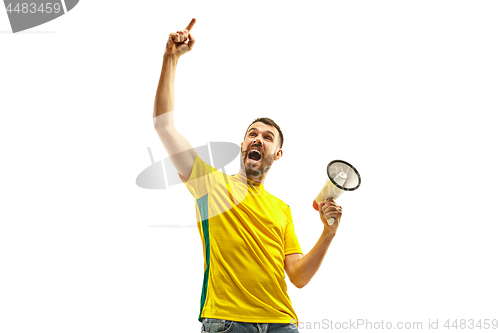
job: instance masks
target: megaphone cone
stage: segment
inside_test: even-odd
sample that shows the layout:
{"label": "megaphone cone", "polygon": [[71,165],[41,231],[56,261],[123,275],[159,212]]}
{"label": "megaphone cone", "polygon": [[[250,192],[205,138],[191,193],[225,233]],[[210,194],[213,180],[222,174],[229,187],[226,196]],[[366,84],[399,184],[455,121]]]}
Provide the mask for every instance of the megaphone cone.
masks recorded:
{"label": "megaphone cone", "polygon": [[[327,167],[327,174],[328,178],[321,190],[312,203],[315,210],[319,210],[319,203],[331,198],[335,200],[343,193],[346,191],[352,191],[360,187],[361,179],[358,171],[350,164],[341,160],[332,160]],[[333,217],[329,219],[328,224],[332,225],[336,219]]]}

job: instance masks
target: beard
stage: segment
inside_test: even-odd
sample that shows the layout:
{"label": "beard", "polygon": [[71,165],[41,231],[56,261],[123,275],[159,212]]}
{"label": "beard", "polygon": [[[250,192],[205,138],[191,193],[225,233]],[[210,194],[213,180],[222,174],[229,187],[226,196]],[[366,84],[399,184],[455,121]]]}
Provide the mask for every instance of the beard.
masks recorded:
{"label": "beard", "polygon": [[272,154],[266,156],[264,152],[263,155],[259,161],[254,163],[245,163],[248,159],[248,154],[251,149],[256,146],[249,146],[247,150],[241,152],[240,165],[241,170],[244,170],[247,178],[258,178],[268,172],[271,166],[274,161],[274,155]]}

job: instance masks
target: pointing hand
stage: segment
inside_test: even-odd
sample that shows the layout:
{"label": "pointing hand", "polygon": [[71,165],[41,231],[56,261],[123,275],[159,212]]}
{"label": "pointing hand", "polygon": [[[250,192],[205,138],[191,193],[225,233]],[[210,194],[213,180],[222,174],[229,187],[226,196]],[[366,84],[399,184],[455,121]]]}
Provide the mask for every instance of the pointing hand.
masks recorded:
{"label": "pointing hand", "polygon": [[196,18],[193,18],[187,27],[183,30],[177,31],[175,34],[174,32],[170,33],[168,41],[166,47],[165,55],[170,56],[174,56],[178,58],[185,53],[189,51],[193,48],[195,41],[193,37],[190,32],[196,22]]}

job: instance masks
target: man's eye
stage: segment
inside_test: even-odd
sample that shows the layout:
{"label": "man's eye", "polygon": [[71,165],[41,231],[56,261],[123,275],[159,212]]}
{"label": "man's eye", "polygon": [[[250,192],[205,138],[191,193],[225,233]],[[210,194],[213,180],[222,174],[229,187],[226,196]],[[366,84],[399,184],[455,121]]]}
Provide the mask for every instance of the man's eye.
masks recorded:
{"label": "man's eye", "polygon": [[251,136],[255,135],[256,134],[252,133],[250,134],[248,135]]}
{"label": "man's eye", "polygon": [[265,138],[270,139],[272,138],[268,136],[268,137]]}

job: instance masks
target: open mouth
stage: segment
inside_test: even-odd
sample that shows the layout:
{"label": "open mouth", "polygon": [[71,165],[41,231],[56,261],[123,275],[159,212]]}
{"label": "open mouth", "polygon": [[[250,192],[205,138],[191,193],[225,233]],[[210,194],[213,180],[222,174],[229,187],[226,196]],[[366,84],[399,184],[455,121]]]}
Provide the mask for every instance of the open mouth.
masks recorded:
{"label": "open mouth", "polygon": [[260,151],[258,149],[254,148],[252,148],[249,153],[248,155],[248,159],[254,161],[258,161],[260,160],[262,156]]}

